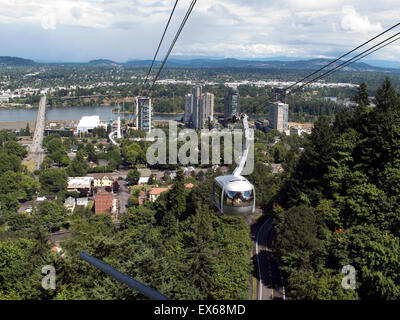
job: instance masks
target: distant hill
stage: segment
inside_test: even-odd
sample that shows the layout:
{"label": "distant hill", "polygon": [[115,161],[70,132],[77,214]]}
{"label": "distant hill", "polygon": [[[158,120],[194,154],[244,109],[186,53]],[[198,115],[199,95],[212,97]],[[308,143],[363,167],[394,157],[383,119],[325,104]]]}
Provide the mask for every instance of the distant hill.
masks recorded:
{"label": "distant hill", "polygon": [[[209,58],[200,58],[194,59],[176,58],[172,57],[166,62],[166,67],[201,68],[239,68],[279,70],[316,70],[329,63],[332,60],[326,59],[292,60],[283,58],[274,60],[269,59],[261,60],[246,60],[230,58],[225,59]],[[126,66],[149,67],[153,60],[143,60],[133,59],[123,63],[119,63],[108,59],[96,59],[85,63],[51,63],[51,65],[84,65],[105,67]],[[344,71],[375,72],[400,72],[400,69],[384,67],[383,62],[378,66],[372,66],[366,63],[358,62],[342,69]],[[46,63],[38,63],[32,60],[15,57],[4,56],[0,56],[0,66],[23,66],[46,65]],[[161,65],[161,61],[156,61],[153,67],[157,68]],[[341,61],[328,68],[339,65]]]}
{"label": "distant hill", "polygon": [[4,56],[0,56],[0,66],[30,66],[37,65],[37,63],[35,61],[27,59],[25,59],[17,57]]}
{"label": "distant hill", "polygon": [[[152,62],[152,60],[130,60],[124,63],[125,65],[136,66],[150,66]],[[161,61],[155,61],[154,67],[155,66],[159,66],[161,65]]]}
{"label": "distant hill", "polygon": [[[202,59],[184,60],[172,59],[167,62],[167,66],[172,67],[186,67],[209,68],[252,68],[275,69],[298,70],[315,70],[329,63],[332,60],[326,59],[314,59],[308,60],[286,61],[264,61],[250,60],[228,59]],[[359,63],[355,63],[341,70],[348,71],[393,71],[392,69],[376,67],[361,62]],[[342,61],[335,64],[331,67],[339,65]],[[136,64],[140,64],[137,61]]]}
{"label": "distant hill", "polygon": [[[166,67],[182,67],[205,68],[255,68],[283,70],[316,70],[332,61],[328,59],[317,59],[288,61],[272,60],[245,60],[229,58],[227,59],[177,59],[171,58],[166,62]],[[352,63],[350,66],[341,69],[344,71],[374,71],[378,72],[389,71],[400,71],[400,70],[396,69],[372,66],[362,62]],[[151,60],[131,60],[122,64],[132,66],[148,66],[151,64]],[[344,61],[339,61],[331,66],[337,66]],[[155,66],[160,66],[161,61],[156,61]]]}
{"label": "distant hill", "polygon": [[88,62],[88,64],[92,65],[101,66],[114,66],[118,65],[118,63],[114,61],[106,59],[96,59]]}

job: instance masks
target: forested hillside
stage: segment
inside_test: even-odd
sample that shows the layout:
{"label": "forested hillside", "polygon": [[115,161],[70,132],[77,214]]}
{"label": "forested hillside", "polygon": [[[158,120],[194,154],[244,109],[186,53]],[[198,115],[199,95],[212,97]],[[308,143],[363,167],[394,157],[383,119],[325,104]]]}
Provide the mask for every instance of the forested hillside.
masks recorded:
{"label": "forested hillside", "polygon": [[[19,214],[13,216],[19,219],[8,232],[1,232],[3,240],[0,244],[0,299],[139,299],[146,298],[113,279],[106,276],[100,271],[78,258],[79,252],[84,251],[174,299],[247,299],[249,293],[248,280],[252,267],[249,257],[252,245],[249,235],[250,229],[241,218],[231,218],[214,214],[210,199],[213,176],[212,170],[199,177],[198,185],[191,191],[184,187],[183,170],[179,170],[171,191],[163,194],[156,202],[130,208],[128,212],[121,216],[121,228],[116,230],[109,214],[95,215],[87,209],[75,210],[73,215],[65,219],[63,223],[68,223],[74,237],[62,244],[63,250],[61,254],[52,252],[47,241],[44,219],[49,214],[54,215],[59,205],[49,201],[30,217]],[[46,290],[41,289],[41,267],[48,264],[54,265],[56,269],[56,290]]]}
{"label": "forested hillside", "polygon": [[[275,254],[282,264],[281,268],[287,279],[289,295],[294,299],[400,299],[400,293],[400,148],[400,111],[399,96],[388,78],[377,92],[377,108],[367,108],[368,98],[365,85],[361,85],[356,98],[359,104],[353,114],[343,109],[337,114],[334,124],[330,125],[326,118],[322,117],[317,121],[304,151],[296,164],[288,171],[285,183],[275,200],[280,206],[275,211],[275,219],[277,234],[275,245]],[[344,265],[352,265],[356,271],[356,290],[343,290],[341,286],[343,275],[341,271]]]}

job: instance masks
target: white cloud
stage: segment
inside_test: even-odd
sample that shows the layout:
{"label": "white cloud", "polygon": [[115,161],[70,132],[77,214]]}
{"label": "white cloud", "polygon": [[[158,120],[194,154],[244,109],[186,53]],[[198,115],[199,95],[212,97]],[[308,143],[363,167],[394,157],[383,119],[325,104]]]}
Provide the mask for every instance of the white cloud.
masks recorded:
{"label": "white cloud", "polygon": [[54,30],[56,29],[57,21],[57,16],[55,12],[46,12],[42,17],[41,21],[41,25],[43,29],[48,30]]}
{"label": "white cloud", "polygon": [[344,30],[349,31],[360,33],[365,33],[378,32],[383,30],[383,29],[380,23],[370,23],[368,16],[362,16],[356,12],[355,8],[351,6],[345,6],[342,10],[343,17],[341,21],[341,25]]}
{"label": "white cloud", "polygon": [[[307,57],[320,56],[335,56],[356,46],[397,22],[400,11],[394,9],[400,0],[385,0],[378,2],[374,0],[199,0],[196,5],[176,45],[172,54],[209,55],[242,58],[261,58],[277,56]],[[43,43],[43,52],[58,59],[67,59],[72,52],[71,41],[80,45],[81,51],[87,56],[101,57],[106,54],[108,58],[123,61],[133,58],[148,58],[152,56],[175,0],[0,0],[0,30],[15,30],[0,33],[12,39],[20,39],[22,43],[28,35],[18,30],[32,30],[39,27],[42,34],[37,33]],[[160,57],[164,54],[191,1],[180,0],[164,45],[160,53]],[[2,42],[9,43],[6,49],[8,54],[20,55],[14,42],[1,37]],[[389,56],[396,56],[398,46],[393,45],[382,50]],[[65,54],[65,58],[59,58],[60,54]]]}

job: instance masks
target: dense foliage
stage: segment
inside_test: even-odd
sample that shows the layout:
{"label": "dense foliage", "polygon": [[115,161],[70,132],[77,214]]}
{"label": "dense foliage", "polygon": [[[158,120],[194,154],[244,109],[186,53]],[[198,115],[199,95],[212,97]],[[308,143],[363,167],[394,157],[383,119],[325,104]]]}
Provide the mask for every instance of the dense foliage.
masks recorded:
{"label": "dense foliage", "polygon": [[[79,252],[84,251],[102,260],[121,271],[175,299],[247,299],[249,293],[248,278],[252,268],[249,256],[252,245],[249,235],[250,229],[241,218],[232,218],[220,216],[213,211],[210,196],[214,174],[211,170],[204,175],[193,190],[184,188],[185,179],[182,170],[178,170],[177,175],[169,192],[163,193],[157,201],[143,205],[132,205],[126,213],[120,215],[120,229],[116,229],[110,215],[94,215],[88,208],[76,210],[72,216],[66,216],[63,208],[55,201],[43,201],[31,217],[21,214],[13,214],[7,220],[8,232],[8,240],[0,243],[0,299],[145,299],[141,295],[109,277],[105,277],[103,273],[78,258]],[[42,186],[47,192],[58,193],[65,189],[65,173],[63,169],[47,169],[42,171],[40,178]],[[47,232],[56,230],[67,223],[74,237],[62,243],[62,253],[51,252],[45,236]],[[48,264],[55,265],[57,277],[55,290],[42,290],[41,285],[41,267]]]}
{"label": "dense foliage", "polygon": [[[281,262],[281,268],[286,276],[290,295],[296,299],[351,299],[355,298],[368,299],[400,299],[400,256],[399,252],[400,226],[400,165],[400,99],[389,79],[386,79],[377,93],[377,107],[367,108],[368,97],[365,85],[361,86],[356,97],[359,105],[353,114],[346,110],[340,110],[332,126],[323,116],[317,121],[303,153],[287,175],[285,183],[276,200],[285,210],[276,210],[277,237],[275,242],[276,256]],[[344,265],[353,265],[356,271],[357,290],[345,290],[340,285],[343,276],[340,272]]]}

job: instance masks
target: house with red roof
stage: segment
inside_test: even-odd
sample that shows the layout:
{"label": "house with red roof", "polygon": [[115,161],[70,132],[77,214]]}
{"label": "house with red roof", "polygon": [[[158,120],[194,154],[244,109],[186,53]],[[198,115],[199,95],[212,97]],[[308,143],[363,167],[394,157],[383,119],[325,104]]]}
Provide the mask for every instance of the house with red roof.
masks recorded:
{"label": "house with red roof", "polygon": [[94,202],[95,214],[110,213],[112,213],[114,208],[114,197],[113,193],[100,190],[95,194],[94,198]]}

